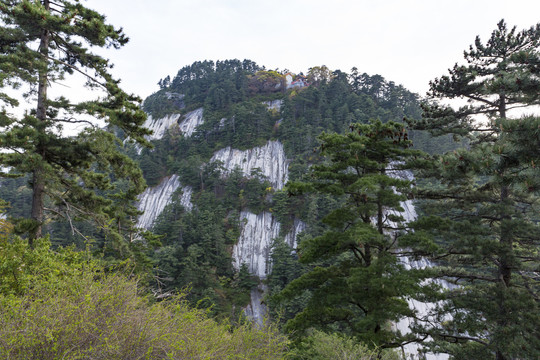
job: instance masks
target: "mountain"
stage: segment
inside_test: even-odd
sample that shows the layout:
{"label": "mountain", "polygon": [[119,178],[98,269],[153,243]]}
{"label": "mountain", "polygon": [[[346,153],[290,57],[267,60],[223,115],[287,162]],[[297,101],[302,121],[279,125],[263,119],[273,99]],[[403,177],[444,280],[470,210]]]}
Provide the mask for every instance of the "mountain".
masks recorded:
{"label": "mountain", "polygon": [[[189,289],[188,301],[197,306],[207,308],[216,316],[237,319],[244,315],[260,323],[266,314],[275,316],[277,310],[268,296],[278,292],[305,271],[305,265],[299,264],[295,250],[301,239],[319,236],[325,228],[320,219],[339,206],[339,200],[326,195],[290,197],[286,188],[287,181],[304,179],[310,166],[320,161],[318,135],[322,132],[346,133],[351,123],[365,123],[372,119],[400,121],[405,117],[420,118],[419,96],[378,75],[361,74],[354,68],[349,73],[320,66],[309,69],[305,75],[266,69],[249,60],[199,61],[182,68],[172,80],[168,77],[159,81],[161,89],[147,98],[142,106],[149,116],[144,126],[154,131],[148,138],[155,146],[151,149],[141,148],[125,142],[126,150],[139,163],[149,187],[139,197],[137,226],[158,235],[162,246],[145,254],[155,268],[155,277],[158,281],[155,291],[163,296],[178,289]],[[11,216],[24,215],[29,201],[24,179],[6,179],[0,188],[0,198],[19,205],[11,209]],[[432,152],[443,152],[455,145],[449,138],[432,140],[425,133],[409,132],[417,148]],[[84,240],[71,232],[68,223],[54,223],[47,226],[54,244],[74,243],[84,247]],[[107,240],[87,224],[77,224],[92,235],[94,247],[106,257],[119,256],[107,247]],[[283,321],[291,318],[304,306],[301,298],[280,310]]]}
{"label": "mountain", "polygon": [[[159,235],[164,246],[154,254],[164,292],[187,286],[191,288],[190,299],[195,304],[211,304],[215,314],[238,316],[244,308],[246,314],[260,322],[266,311],[262,293],[275,293],[302,272],[298,265],[278,277],[272,272],[273,261],[295,261],[295,249],[302,236],[317,236],[322,230],[320,219],[337,205],[334,199],[318,196],[291,198],[284,189],[287,181],[302,179],[310,165],[319,161],[317,136],[323,131],[342,133],[349,131],[349,124],[378,118],[384,122],[409,117],[420,117],[419,96],[378,75],[361,74],[354,68],[350,74],[337,70],[332,72],[325,66],[310,68],[306,75],[267,70],[250,60],[199,61],[181,69],[172,81],[168,78],[160,80],[161,89],[145,100],[144,109],[150,115],[145,125],[155,132],[149,139],[155,144],[153,149],[131,148],[131,153],[139,162],[150,187],[140,197],[139,209],[145,213],[139,218],[139,225]],[[412,132],[411,137],[421,149],[443,151],[453,145],[451,141],[434,143],[425,134]],[[288,259],[277,259],[273,250],[282,242],[288,246]]]}

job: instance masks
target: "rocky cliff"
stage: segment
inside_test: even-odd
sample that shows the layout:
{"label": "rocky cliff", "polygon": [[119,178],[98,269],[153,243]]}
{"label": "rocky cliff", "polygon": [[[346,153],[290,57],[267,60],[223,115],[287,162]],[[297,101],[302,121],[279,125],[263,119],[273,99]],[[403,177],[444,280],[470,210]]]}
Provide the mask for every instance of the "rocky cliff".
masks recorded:
{"label": "rocky cliff", "polygon": [[222,163],[227,173],[238,167],[245,176],[250,176],[252,171],[256,169],[260,169],[263,175],[267,177],[268,179],[276,189],[282,189],[288,178],[288,162],[282,144],[278,141],[269,141],[265,146],[257,147],[243,151],[227,147],[216,152],[213,156],[210,161],[214,162],[218,161]]}
{"label": "rocky cliff", "polygon": [[[271,268],[270,260],[272,240],[280,236],[281,225],[270,212],[263,212],[255,214],[246,210],[240,213],[240,236],[232,249],[233,265],[238,270],[242,264],[246,264],[250,272],[261,280],[265,279]],[[283,146],[279,141],[269,141],[266,145],[242,151],[228,147],[219,150],[211,157],[210,162],[221,162],[224,177],[235,168],[239,168],[246,177],[250,176],[253,170],[258,169],[270,182],[275,189],[282,189],[288,179],[288,160],[285,154]],[[145,213],[139,217],[138,226],[149,229],[167,204],[171,202],[173,196],[178,189],[183,188],[179,200],[187,210],[193,209],[190,200],[193,189],[181,186],[178,175],[174,174],[162,180],[160,184],[145,191],[140,197],[139,210]],[[162,138],[167,130],[180,131],[186,136],[191,136],[199,125],[204,122],[202,109],[198,109],[181,117],[176,115],[168,116],[156,121],[150,119],[147,124],[154,132],[153,139]],[[261,284],[251,291],[251,303],[246,309],[246,315],[255,321],[260,323],[266,312],[265,306],[262,302],[262,297],[266,287]],[[291,250],[296,247],[296,236],[305,229],[305,224],[300,219],[295,219],[291,230],[286,234],[285,241],[291,246]],[[271,102],[268,107],[278,110],[282,102]]]}

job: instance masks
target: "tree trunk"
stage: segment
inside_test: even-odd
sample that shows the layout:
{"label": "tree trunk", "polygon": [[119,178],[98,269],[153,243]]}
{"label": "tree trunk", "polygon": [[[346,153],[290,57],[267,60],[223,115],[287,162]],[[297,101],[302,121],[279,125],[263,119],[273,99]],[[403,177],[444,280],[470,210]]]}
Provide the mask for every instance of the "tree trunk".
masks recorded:
{"label": "tree trunk", "polygon": [[[35,224],[29,235],[29,244],[32,248],[34,240],[42,236],[42,229],[44,214],[44,205],[45,175],[42,163],[43,157],[45,153],[43,146],[39,140],[36,146],[37,154],[41,156],[33,171],[32,189],[33,193],[32,200],[31,217]],[[45,67],[39,71],[38,86],[38,91],[36,116],[41,122],[45,122],[47,117],[47,100],[48,72],[47,59],[49,50],[50,32],[47,30],[43,30],[41,36],[39,50],[44,59]],[[49,11],[49,0],[43,0],[43,6]],[[37,131],[44,131],[44,126]]]}
{"label": "tree trunk", "polygon": [[[504,292],[510,285],[511,277],[512,273],[511,264],[513,241],[513,232],[509,223],[511,217],[506,204],[509,200],[510,194],[510,190],[508,186],[503,183],[500,190],[500,203],[501,207],[500,220],[500,240],[501,247],[499,255],[498,278]],[[507,327],[505,318],[507,310],[505,304],[505,295],[498,299],[499,303],[499,317],[498,323],[499,331]],[[502,119],[506,119],[506,99],[505,94],[500,94],[499,114]],[[496,352],[496,360],[505,360],[505,358],[499,349]],[[506,170],[503,166],[499,174],[504,180]],[[504,132],[501,130],[500,139],[504,138]]]}

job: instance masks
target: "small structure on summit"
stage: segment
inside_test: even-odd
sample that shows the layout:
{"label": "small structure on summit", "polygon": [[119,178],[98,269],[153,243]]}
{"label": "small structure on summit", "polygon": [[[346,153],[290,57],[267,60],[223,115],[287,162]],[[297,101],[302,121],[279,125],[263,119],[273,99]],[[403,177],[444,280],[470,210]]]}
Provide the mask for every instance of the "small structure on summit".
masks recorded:
{"label": "small structure on summit", "polygon": [[289,89],[294,89],[303,88],[309,86],[309,84],[306,77],[302,75],[294,75],[290,73],[287,73],[283,76],[285,76],[286,82],[286,88]]}

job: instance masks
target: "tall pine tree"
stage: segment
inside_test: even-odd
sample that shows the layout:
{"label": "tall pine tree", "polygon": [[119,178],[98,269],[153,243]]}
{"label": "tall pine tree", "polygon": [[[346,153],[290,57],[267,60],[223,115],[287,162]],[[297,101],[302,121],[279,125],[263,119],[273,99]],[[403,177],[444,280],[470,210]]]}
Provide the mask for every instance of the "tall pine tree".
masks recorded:
{"label": "tall pine tree", "polygon": [[[426,209],[430,215],[419,220],[415,226],[417,233],[430,237],[439,247],[434,259],[438,262],[437,275],[456,285],[442,295],[433,325],[426,330],[435,339],[434,350],[451,353],[456,359],[536,359],[540,357],[539,254],[540,236],[539,215],[540,175],[537,165],[540,160],[540,118],[532,116],[520,117],[516,110],[526,111],[540,104],[540,25],[518,32],[515,27],[509,30],[502,20],[485,45],[477,36],[475,43],[464,53],[466,65],[456,65],[445,75],[431,82],[429,96],[434,101],[424,105],[424,117],[414,125],[418,128],[428,130],[437,135],[451,134],[460,139],[466,139],[467,147],[432,159],[432,163],[421,170],[420,177],[429,179],[430,186],[419,193],[428,200]],[[437,104],[438,99],[467,99],[467,105],[458,108]]]}
{"label": "tall pine tree", "polygon": [[[21,175],[29,174],[32,191],[32,205],[30,217],[23,224],[30,241],[43,235],[43,225],[53,217],[63,217],[72,224],[77,220],[93,218],[110,234],[117,234],[131,224],[119,220],[137,214],[130,203],[146,186],[137,165],[120,151],[121,143],[111,129],[119,129],[132,139],[147,145],[143,137],[149,131],[141,128],[146,116],[139,107],[140,99],[123,91],[110,73],[111,65],[108,60],[94,53],[95,48],[120,48],[128,41],[122,30],[107,24],[104,16],[83,6],[79,0],[32,1],[26,0],[0,0],[0,89],[12,88],[19,89],[34,104],[32,109],[21,116],[12,115],[8,110],[19,105],[18,101],[4,92],[0,92],[0,99],[4,104],[0,116],[0,145],[3,150],[0,156],[0,163]],[[48,93],[51,87],[74,73],[85,77],[87,87],[100,89],[102,95],[99,99],[73,103],[66,97],[51,98]],[[65,136],[62,132],[64,125],[85,126],[77,135]],[[107,126],[101,129],[92,119],[103,119]]]}
{"label": "tall pine tree", "polygon": [[399,236],[407,229],[402,206],[411,190],[411,181],[396,175],[405,168],[405,161],[418,153],[408,147],[412,145],[402,124],[392,122],[384,123],[376,121],[369,124],[351,124],[351,131],[344,135],[323,133],[320,137],[322,154],[327,160],[311,168],[309,181],[288,183],[290,194],[315,193],[329,194],[342,200],[342,205],[327,215],[323,220],[328,229],[323,235],[301,241],[298,254],[301,262],[313,265],[312,269],[287,285],[278,299],[299,297],[307,290],[313,293],[304,309],[286,324],[289,329],[299,331],[314,327],[327,331],[337,331],[345,333],[370,346],[383,347],[397,347],[407,342],[418,340],[414,336],[401,334],[391,327],[391,323],[405,316],[414,316],[414,311],[409,307],[405,297],[416,297],[421,289],[419,285],[421,272],[413,269],[407,270],[400,258],[403,252],[398,245]]}

